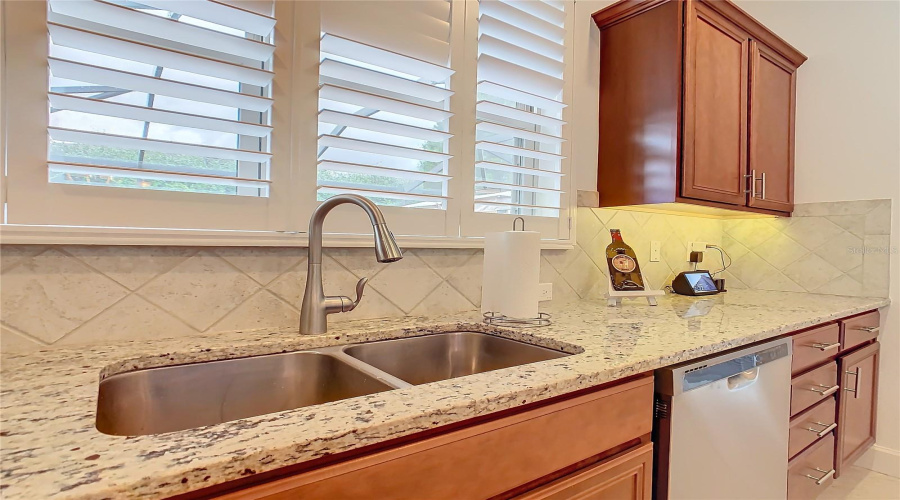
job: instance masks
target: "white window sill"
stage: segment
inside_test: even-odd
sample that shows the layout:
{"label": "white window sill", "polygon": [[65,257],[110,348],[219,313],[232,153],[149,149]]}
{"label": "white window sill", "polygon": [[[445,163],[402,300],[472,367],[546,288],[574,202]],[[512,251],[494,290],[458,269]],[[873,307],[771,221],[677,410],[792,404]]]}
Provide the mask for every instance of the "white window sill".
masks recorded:
{"label": "white window sill", "polygon": [[[181,246],[214,246],[307,247],[308,241],[306,233],[292,233],[252,231],[225,231],[78,227],[38,226],[1,224],[0,229],[0,244],[78,245]],[[397,236],[398,244],[403,248],[483,248],[484,238],[403,236]],[[345,234],[325,234],[324,241],[325,247],[371,247],[372,235]],[[575,242],[567,240],[542,240],[542,249],[572,249]]]}

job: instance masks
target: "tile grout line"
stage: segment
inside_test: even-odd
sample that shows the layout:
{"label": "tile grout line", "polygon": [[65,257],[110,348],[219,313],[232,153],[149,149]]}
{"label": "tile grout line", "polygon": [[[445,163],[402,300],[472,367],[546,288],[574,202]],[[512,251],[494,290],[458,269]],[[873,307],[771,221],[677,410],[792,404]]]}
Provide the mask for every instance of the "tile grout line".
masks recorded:
{"label": "tile grout line", "polygon": [[[403,315],[406,316],[408,315],[403,308],[396,304],[376,287],[369,284],[374,278],[377,275],[387,267],[385,266],[374,273],[367,283],[367,287],[370,286],[381,296],[389,303],[400,311],[404,313]],[[348,268],[339,261],[331,256],[327,256],[332,260],[340,267],[346,271],[352,276],[358,280],[362,278]],[[412,253],[412,250],[409,252]],[[324,271],[323,276],[324,278]]]}
{"label": "tile grout line", "polygon": [[48,345],[54,345],[68,337],[113,307],[122,302],[135,293],[133,291],[94,267],[64,250],[64,247],[60,246],[61,247],[54,249],[58,252],[86,267],[104,278],[126,292],[122,297],[116,300],[79,324],[79,325],[67,332]]}
{"label": "tile grout line", "polygon": [[21,330],[8,324],[0,319],[0,325],[8,330],[13,333],[37,344],[44,347],[49,347],[53,345]]}
{"label": "tile grout line", "polygon": [[7,268],[2,270],[0,274],[5,273],[22,265],[27,261],[44,254],[54,247],[48,246],[36,254],[26,257],[21,259]]}
{"label": "tile grout line", "polygon": [[104,273],[67,252],[60,250],[63,253],[78,261],[80,263],[109,279],[129,292],[126,296],[112,304],[96,315],[90,318],[71,331],[59,338],[56,342],[63,340],[76,332],[107,310],[126,299],[130,296],[135,295],[141,299],[149,303],[164,313],[180,322],[190,330],[198,333],[202,333],[202,331],[191,325],[159,304],[138,292],[162,276],[170,272],[180,265],[194,257],[200,253],[201,249],[195,247],[192,252],[150,279],[133,290],[111,278]]}

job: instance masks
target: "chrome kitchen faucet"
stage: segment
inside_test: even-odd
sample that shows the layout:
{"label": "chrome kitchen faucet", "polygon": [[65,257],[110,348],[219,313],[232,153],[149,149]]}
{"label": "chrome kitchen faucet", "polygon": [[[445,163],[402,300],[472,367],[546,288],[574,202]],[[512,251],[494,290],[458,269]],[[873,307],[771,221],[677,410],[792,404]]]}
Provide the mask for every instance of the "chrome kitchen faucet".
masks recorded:
{"label": "chrome kitchen faucet", "polygon": [[356,286],[356,301],[344,296],[325,296],[323,288],[322,261],[322,230],[325,217],[336,206],[347,203],[355,204],[365,211],[373,225],[374,233],[376,258],[378,262],[387,263],[398,261],[402,258],[402,253],[385,222],[382,212],[372,201],[362,196],[351,194],[336,195],[321,203],[311,216],[308,234],[308,271],[305,291],[302,303],[299,334],[321,334],[327,332],[327,314],[351,311],[357,307],[362,297],[368,278],[361,278]]}

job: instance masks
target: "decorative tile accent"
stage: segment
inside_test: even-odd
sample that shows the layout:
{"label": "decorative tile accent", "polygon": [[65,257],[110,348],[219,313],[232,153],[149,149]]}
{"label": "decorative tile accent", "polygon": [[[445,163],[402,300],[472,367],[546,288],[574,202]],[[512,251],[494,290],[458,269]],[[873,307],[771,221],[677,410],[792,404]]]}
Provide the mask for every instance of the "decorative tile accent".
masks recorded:
{"label": "decorative tile accent", "polygon": [[16,332],[7,327],[0,325],[0,352],[22,352],[31,351],[45,347],[45,344],[37,340]]}
{"label": "decorative tile accent", "polygon": [[47,343],[55,342],[127,295],[127,290],[109,278],[95,271],[69,255],[55,249],[50,249],[6,270],[2,276],[2,290],[0,294],[0,306],[3,322],[20,331]]}
{"label": "decorative tile accent", "polygon": [[[109,342],[127,339],[174,337],[239,329],[295,327],[299,322],[299,310],[306,279],[306,248],[231,248],[4,245],[0,247],[0,307],[0,349],[22,351],[72,344]],[[723,247],[733,263],[722,275],[729,289],[750,288],[875,297],[888,296],[891,200],[865,200],[861,201],[797,205],[794,217],[728,220],[585,207],[577,208],[576,245],[572,250],[543,250],[540,281],[553,284],[553,302],[603,296],[606,290],[605,250],[611,228],[621,229],[625,240],[636,250],[649,285],[658,288],[669,283],[676,274],[690,268],[685,255],[688,241],[703,241]],[[352,296],[357,279],[366,276],[372,280],[358,309],[328,317],[331,323],[354,319],[442,314],[476,309],[480,307],[483,251],[472,249],[408,249],[403,260],[390,264],[377,263],[370,248],[326,248],[323,255],[325,293]],[[700,267],[716,270],[722,267],[717,252],[709,252]],[[650,241],[661,241],[661,262],[649,262]]]}
{"label": "decorative tile accent", "polygon": [[4,245],[0,247],[0,271],[4,271],[24,261],[28,258],[39,254],[45,251],[48,247],[37,245]]}
{"label": "decorative tile accent", "polygon": [[300,315],[298,310],[292,307],[268,290],[260,290],[229,313],[213,326],[216,330],[226,331],[235,330],[248,330],[266,328],[298,328]]}
{"label": "decorative tile accent", "polygon": [[473,304],[447,282],[444,281],[412,310],[411,315],[416,316],[432,316],[475,309]]}
{"label": "decorative tile accent", "polygon": [[172,269],[192,255],[197,254],[197,249],[185,247],[147,247],[125,246],[121,247],[109,246],[67,246],[62,249],[67,253],[131,290],[135,290],[160,274]]}
{"label": "decorative tile accent", "polygon": [[85,323],[58,341],[57,344],[81,344],[102,341],[119,341],[156,338],[161,337],[181,337],[199,333],[195,329],[136,294],[132,294],[120,301]]}
{"label": "decorative tile accent", "polygon": [[441,277],[436,273],[420,258],[416,255],[415,251],[407,251],[402,259],[385,268],[369,284],[375,289],[405,312],[409,313],[430,293],[442,282]]}
{"label": "decorative tile accent", "polygon": [[204,250],[152,281],[138,292],[141,296],[170,312],[197,330],[203,331],[220,319],[259,289],[259,284],[211,251]]}
{"label": "decorative tile accent", "polygon": [[228,247],[215,249],[217,254],[253,279],[261,285],[266,285],[302,260],[306,258],[307,253],[305,248],[277,248],[255,247]]}
{"label": "decorative tile accent", "polygon": [[[760,219],[725,221],[724,226],[723,246],[735,262],[728,273],[752,288],[797,291],[857,296],[887,296],[890,276],[889,247],[891,200],[865,200],[847,202],[817,203],[797,205],[794,216],[788,219]],[[760,245],[758,233],[770,233],[776,232]]]}
{"label": "decorative tile accent", "polygon": [[476,253],[476,249],[416,249],[415,253],[420,258],[433,270],[440,276],[445,279],[456,269],[465,263],[470,257]]}
{"label": "decorative tile accent", "polygon": [[484,256],[482,251],[478,251],[467,260],[448,277],[447,281],[468,300],[477,307],[480,307],[481,303],[482,282],[483,274]]}

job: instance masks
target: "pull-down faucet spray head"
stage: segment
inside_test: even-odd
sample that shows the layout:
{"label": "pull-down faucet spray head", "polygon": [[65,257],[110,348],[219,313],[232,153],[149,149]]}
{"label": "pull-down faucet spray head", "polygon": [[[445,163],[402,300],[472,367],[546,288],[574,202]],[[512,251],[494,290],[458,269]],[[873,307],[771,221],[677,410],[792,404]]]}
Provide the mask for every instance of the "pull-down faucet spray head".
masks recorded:
{"label": "pull-down faucet spray head", "polygon": [[402,258],[402,253],[392,233],[385,223],[373,224],[375,243],[375,250],[377,262],[386,263],[396,262]]}

